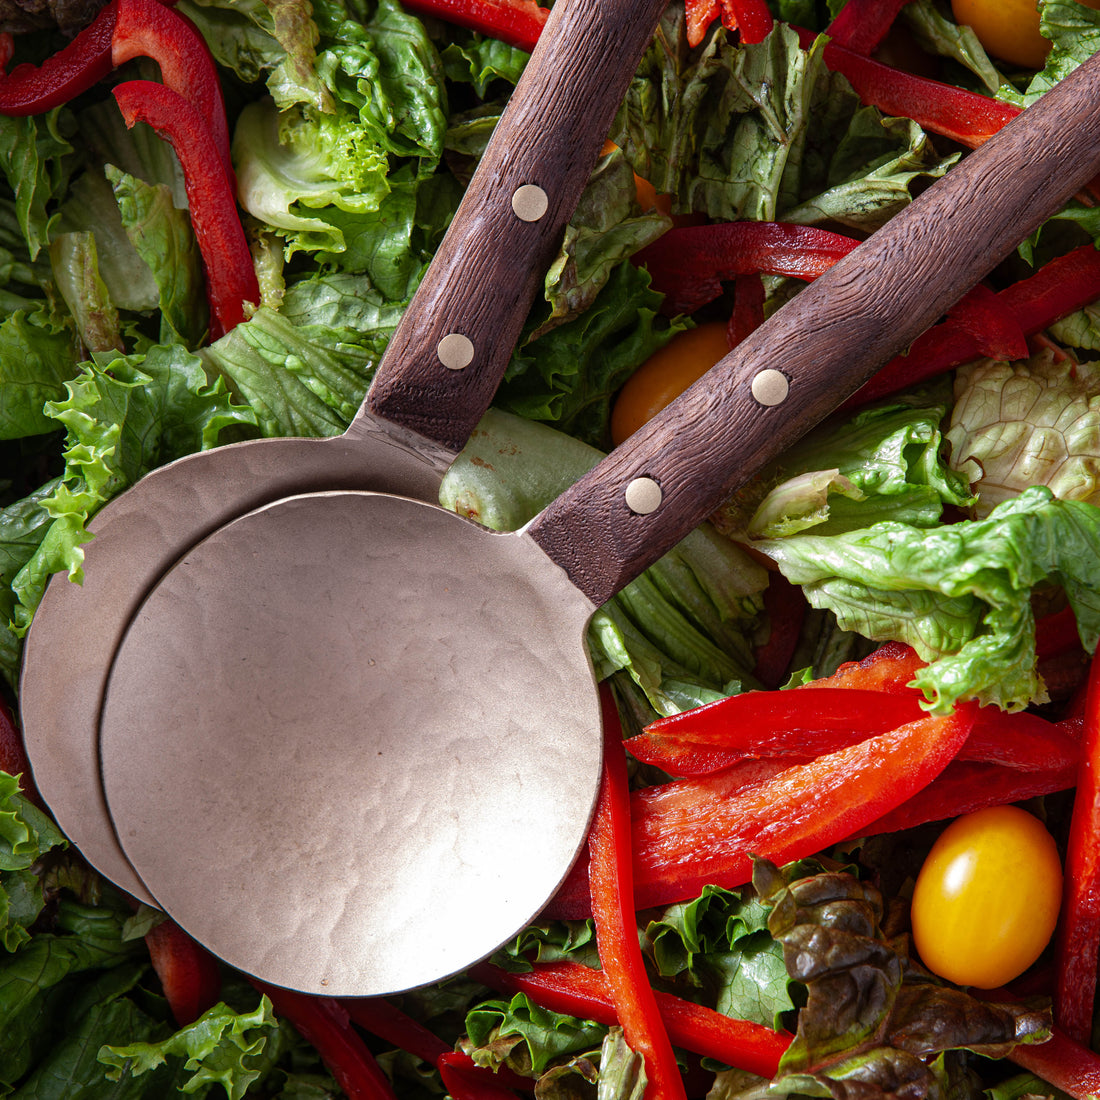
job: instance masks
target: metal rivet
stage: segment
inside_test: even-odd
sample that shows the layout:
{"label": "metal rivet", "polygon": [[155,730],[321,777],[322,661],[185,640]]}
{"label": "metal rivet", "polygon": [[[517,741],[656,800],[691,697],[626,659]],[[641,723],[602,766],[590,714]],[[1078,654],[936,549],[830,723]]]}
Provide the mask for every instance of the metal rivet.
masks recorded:
{"label": "metal rivet", "polygon": [[540,220],[548,209],[548,196],[542,188],[533,184],[523,184],[513,193],[511,201],[512,208],[516,216],[525,222],[532,222]]}
{"label": "metal rivet", "polygon": [[437,355],[440,362],[447,368],[453,370],[460,370],[466,367],[472,362],[474,355],[474,347],[472,343],[465,335],[458,333],[450,333],[442,338],[437,345]]}
{"label": "metal rivet", "polygon": [[640,477],[631,481],[626,488],[624,496],[626,504],[633,513],[640,515],[647,515],[653,512],[660,506],[662,499],[662,493],[659,485],[653,479],[646,477]]}
{"label": "metal rivet", "polygon": [[766,406],[775,406],[780,404],[787,398],[789,391],[789,382],[785,375],[776,369],[764,369],[757,373],[751,381],[751,393],[757,402]]}

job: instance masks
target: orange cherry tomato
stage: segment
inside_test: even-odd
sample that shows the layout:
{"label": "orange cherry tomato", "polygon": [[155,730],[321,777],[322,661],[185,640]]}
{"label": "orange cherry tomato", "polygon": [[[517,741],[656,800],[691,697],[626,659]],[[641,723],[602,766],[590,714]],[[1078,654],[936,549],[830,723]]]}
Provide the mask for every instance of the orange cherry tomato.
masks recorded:
{"label": "orange cherry tomato", "polygon": [[1062,895],[1062,869],[1055,842],[1038,818],[1011,805],[988,808],[959,818],[943,832],[931,850],[919,874],[912,899],[913,944],[926,968],[951,982],[986,989],[999,986],[1019,976],[1039,957],[1054,931]]}
{"label": "orange cherry tomato", "polygon": [[[971,27],[988,53],[1004,61],[1027,68],[1041,68],[1052,44],[1039,32],[1040,20],[1037,0],[952,0],[952,11],[957,22]],[[1100,7],[1100,0],[1081,0],[1085,5],[1094,8]]]}
{"label": "orange cherry tomato", "polygon": [[616,399],[611,415],[611,432],[614,443],[619,444],[664,408],[729,352],[726,324],[719,322],[708,322],[676,335],[655,353],[629,378]]}

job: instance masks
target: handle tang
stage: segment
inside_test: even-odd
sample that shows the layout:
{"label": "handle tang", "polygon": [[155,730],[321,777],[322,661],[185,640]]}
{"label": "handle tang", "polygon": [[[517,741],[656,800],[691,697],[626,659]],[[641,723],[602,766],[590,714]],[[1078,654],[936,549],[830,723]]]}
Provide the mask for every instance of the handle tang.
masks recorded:
{"label": "handle tang", "polygon": [[426,437],[457,455],[494,396],[536,292],[558,247],[645,46],[651,38],[665,0],[561,0],[555,6],[444,239],[385,354],[364,405],[372,414]]}
{"label": "handle tang", "polygon": [[1081,66],[800,293],[681,396],[532,521],[527,532],[597,606],[621,589],[716,509],[727,496],[849,397],[886,361],[909,344],[1096,174],[1100,159],[1100,63],[1099,54]]}

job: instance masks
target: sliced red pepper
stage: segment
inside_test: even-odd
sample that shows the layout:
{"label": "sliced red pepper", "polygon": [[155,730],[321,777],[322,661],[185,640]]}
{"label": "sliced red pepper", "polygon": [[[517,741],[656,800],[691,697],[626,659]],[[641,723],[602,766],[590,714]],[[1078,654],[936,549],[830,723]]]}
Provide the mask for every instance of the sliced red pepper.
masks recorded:
{"label": "sliced red pepper", "polygon": [[[770,779],[732,792],[721,791],[725,773],[637,790],[632,797],[632,827],[635,876],[635,904],[640,908],[694,898],[708,882],[731,889],[750,881],[753,854],[780,864],[809,855],[858,833],[928,785],[956,755],[974,724],[976,706],[967,703],[945,718],[926,717],[860,743],[786,769]],[[582,917],[588,907],[583,868],[575,868],[547,909],[548,916]]]}
{"label": "sliced red pepper", "polygon": [[[735,1019],[663,991],[655,990],[654,996],[670,1038],[679,1048],[718,1060],[732,1067],[770,1078],[777,1072],[779,1061],[793,1038],[788,1032],[775,1030],[753,1022]],[[604,972],[574,962],[561,961],[534,965],[530,972],[510,973],[487,964],[475,968],[472,974],[486,985],[506,993],[524,993],[535,1003],[554,1011],[610,1026],[618,1022],[608,978]]]}
{"label": "sliced red pepper", "polygon": [[535,1083],[533,1079],[520,1079],[505,1068],[495,1071],[476,1065],[469,1055],[456,1051],[447,1051],[435,1062],[442,1080],[453,1100],[516,1100],[515,1086],[531,1091]]}
{"label": "sliced red pepper", "polygon": [[68,45],[38,66],[26,63],[18,65],[10,72],[0,77],[0,114],[15,117],[32,115],[48,111],[67,102],[91,88],[113,70],[112,45],[117,13],[118,0],[111,0],[99,13]]}
{"label": "sliced red pepper", "polygon": [[117,17],[111,41],[111,61],[115,68],[136,57],[149,57],[157,62],[164,83],[196,106],[212,132],[221,159],[232,179],[229,131],[222,92],[216,67],[202,35],[189,19],[158,0],[117,0]]}
{"label": "sliced red pepper", "polygon": [[311,1043],[349,1100],[396,1100],[392,1087],[363,1040],[351,1024],[347,1010],[334,998],[311,996],[251,979],[252,983],[269,998],[277,1014],[284,1017],[307,1042]]}
{"label": "sliced red pepper", "polygon": [[675,227],[634,255],[633,262],[648,269],[653,288],[666,296],[662,309],[670,313],[691,313],[721,296],[723,283],[740,275],[765,274],[790,276],[808,281],[817,277],[858,245],[859,241],[831,231],[809,226],[772,222],[730,222],[696,226]]}
{"label": "sliced red pepper", "polygon": [[[736,347],[748,336],[764,323],[765,290],[761,276],[757,273],[737,276],[734,281],[734,303],[727,329],[727,339],[731,350]],[[770,672],[765,667],[764,672]]]}
{"label": "sliced red pepper", "polygon": [[180,1027],[191,1024],[221,999],[221,973],[215,958],[170,919],[165,919],[149,931],[144,938],[154,970],[160,981],[171,1012]]}
{"label": "sliced red pepper", "polygon": [[847,0],[846,4],[823,32],[835,43],[857,53],[868,55],[879,45],[894,23],[901,9],[909,0]]}
{"label": "sliced red pepper", "polygon": [[[970,148],[976,148],[1022,111],[1019,107],[990,97],[909,73],[871,59],[852,49],[831,41],[824,48],[823,57],[826,67],[843,75],[849,82],[863,103],[877,107],[886,115],[914,119],[925,130],[951,139]],[[796,27],[802,47],[808,50],[818,37],[810,31]]]}
{"label": "sliced red pepper", "polygon": [[417,14],[430,16],[487,35],[529,52],[533,51],[550,11],[541,7],[533,0],[403,0],[404,7]]}
{"label": "sliced red pepper", "polygon": [[[1012,314],[1026,336],[1033,336],[1062,318],[1088,305],[1100,297],[1100,251],[1089,243],[1051,261],[1032,275],[999,291],[997,296],[1007,312]],[[846,403],[846,407],[855,407],[916,384],[961,364],[981,357],[983,342],[957,317],[932,327],[915,340],[907,352],[890,361]]]}
{"label": "sliced red pepper", "polygon": [[741,42],[751,44],[762,42],[773,29],[774,20],[765,0],[721,0],[723,25],[729,30],[735,30],[739,33]]}
{"label": "sliced red pepper", "polygon": [[1043,769],[1028,770],[997,764],[957,760],[951,762],[937,778],[896,808],[852,834],[851,839],[858,835],[869,836],[896,832],[931,822],[952,819],[990,806],[1003,805],[1069,789],[1074,786],[1077,772],[1076,763]]}
{"label": "sliced red pepper", "polygon": [[682,1077],[654,997],[639,944],[633,900],[634,896],[631,845],[631,802],[619,715],[609,687],[604,683],[599,687],[604,737],[603,769],[595,814],[588,841],[591,902],[600,961],[612,993],[612,999],[628,1046],[643,1057],[647,1080],[646,1094],[654,1100],[675,1100],[686,1096]]}
{"label": "sliced red pepper", "polygon": [[701,44],[711,23],[718,18],[721,12],[721,5],[720,0],[685,0],[685,17],[687,42],[690,47],[695,48]]}
{"label": "sliced red pepper", "polygon": [[1056,1023],[1071,1038],[1085,1045],[1090,1041],[1097,981],[1097,966],[1100,955],[1100,793],[1100,659],[1094,657],[1090,671],[1085,706],[1083,740],[1065,861],[1064,892],[1056,940],[1057,978],[1054,1002]]}
{"label": "sliced red pepper", "polygon": [[1100,1057],[1085,1046],[1073,1040],[1056,1026],[1048,1042],[1031,1044],[1017,1044],[1008,1054],[1007,1058],[1077,1100],[1093,1100],[1100,1091]]}
{"label": "sliced red pepper", "polygon": [[182,166],[193,228],[206,269],[208,298],[211,306],[211,336],[216,339],[247,319],[246,302],[256,306],[260,300],[258,283],[249,248],[241,225],[232,188],[205,120],[191,103],[162,84],[146,81],[129,81],[112,90],[128,128],[138,121],[146,122],[173,145]]}
{"label": "sliced red pepper", "polygon": [[1061,610],[1041,617],[1036,621],[1036,653],[1041,658],[1051,657],[1073,650],[1082,651],[1082,647],[1075,614],[1072,608],[1068,606]]}
{"label": "sliced red pepper", "polygon": [[452,1048],[423,1025],[398,1009],[391,1003],[383,998],[344,998],[339,1002],[354,1023],[372,1034],[430,1064],[435,1064],[442,1055],[450,1053]]}
{"label": "sliced red pepper", "polygon": [[1026,358],[1029,353],[1026,337],[1016,315],[1012,313],[996,294],[986,286],[980,284],[973,288],[954,306],[948,310],[947,316],[957,320],[964,330],[973,335],[979,342],[984,356],[1011,361]]}

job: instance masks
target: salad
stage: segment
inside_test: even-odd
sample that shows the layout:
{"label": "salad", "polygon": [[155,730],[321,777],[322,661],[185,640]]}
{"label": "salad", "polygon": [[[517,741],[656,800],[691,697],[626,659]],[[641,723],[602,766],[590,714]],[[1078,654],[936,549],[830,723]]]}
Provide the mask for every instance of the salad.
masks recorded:
{"label": "salad", "polygon": [[[115,0],[95,9],[58,4],[6,24],[0,98],[0,872],[0,1094],[24,1099],[175,1096],[545,1098],[1010,1097],[1100,1094],[1100,1051],[1093,1024],[1100,911],[1100,670],[1090,660],[1100,638],[1100,189],[1086,188],[839,411],[735,494],[702,526],[594,615],[588,639],[605,715],[605,775],[587,850],[538,921],[468,973],[385,1000],[314,998],[262,985],[216,961],[160,912],[135,903],[80,858],[37,795],[18,733],[22,641],[51,575],[79,581],[95,512],[146,473],[178,457],[245,438],[338,435],[354,415],[546,20],[532,0]],[[1100,12],[1073,0],[996,4],[974,0],[691,0],[670,5],[628,91],[490,410],[442,484],[440,503],[497,530],[520,527],[772,313],[1100,47]]]}

